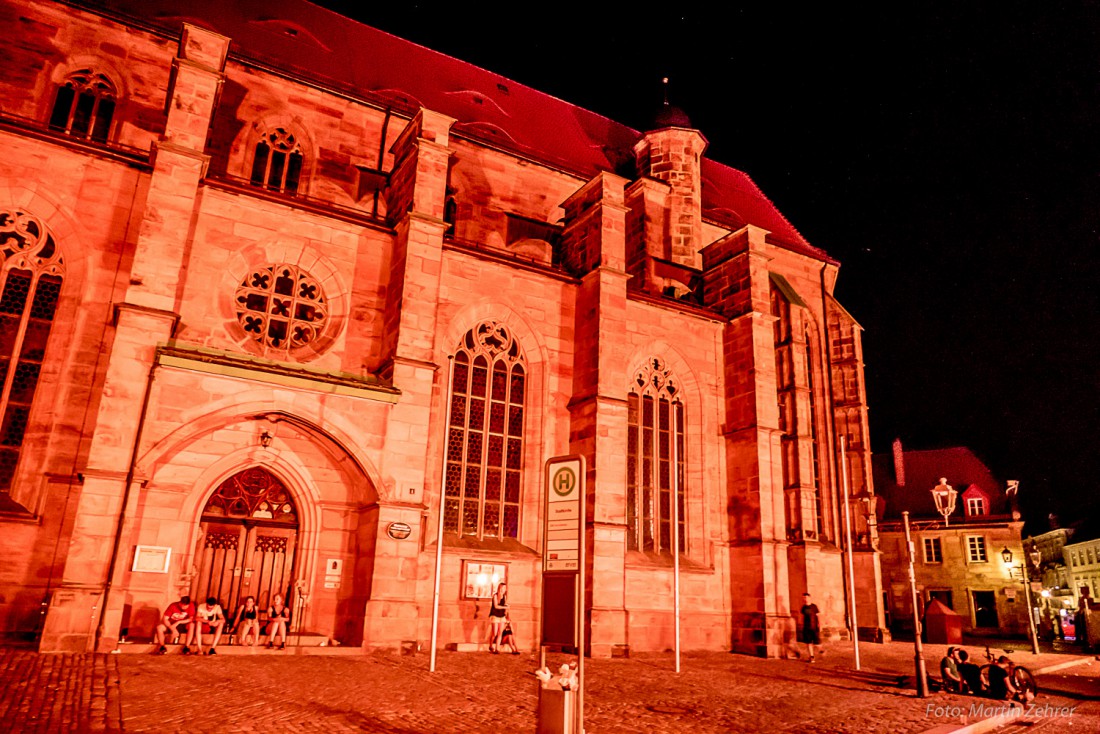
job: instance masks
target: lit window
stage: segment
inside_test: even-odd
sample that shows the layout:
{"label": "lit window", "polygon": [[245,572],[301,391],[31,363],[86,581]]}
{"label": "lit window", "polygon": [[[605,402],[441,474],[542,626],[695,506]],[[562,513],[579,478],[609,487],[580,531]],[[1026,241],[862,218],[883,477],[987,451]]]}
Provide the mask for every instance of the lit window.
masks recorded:
{"label": "lit window", "polygon": [[62,131],[76,137],[84,138],[103,143],[107,140],[117,98],[115,87],[107,77],[90,69],[82,69],[72,74],[58,88],[49,123],[51,129]]}
{"label": "lit window", "polygon": [[942,563],[942,553],[941,542],[939,538],[923,538],[924,554],[924,563]]}
{"label": "lit window", "polygon": [[686,552],[684,407],[678,394],[678,384],[660,359],[653,358],[635,375],[635,383],[628,396],[627,495],[627,549],[669,554],[673,552],[672,524],[674,471],[678,519],[678,542],[681,553]]}
{"label": "lit window", "polygon": [[1091,547],[1087,549],[1088,560],[1088,564],[1092,564],[1095,563],[1095,558],[1094,551]]}
{"label": "lit window", "polygon": [[982,563],[987,562],[987,556],[984,536],[967,536],[967,541],[968,561],[972,563]]}
{"label": "lit window", "polygon": [[292,265],[281,264],[255,270],[247,276],[237,289],[235,296],[238,321],[248,336],[282,356],[293,354],[295,350],[311,345],[323,331],[327,317],[327,306],[319,282],[307,273]]}
{"label": "lit window", "polygon": [[0,492],[10,492],[30,414],[62,285],[63,265],[61,254],[52,236],[41,222],[24,211],[0,211]]}
{"label": "lit window", "polygon": [[262,186],[285,193],[297,193],[303,164],[303,157],[296,136],[282,128],[278,128],[265,135],[257,145],[250,181],[253,185]]}
{"label": "lit window", "polygon": [[525,361],[519,344],[506,326],[486,320],[465,334],[455,356],[447,444],[445,494],[444,529],[465,536],[504,538],[518,538],[523,454],[524,417],[526,381]]}

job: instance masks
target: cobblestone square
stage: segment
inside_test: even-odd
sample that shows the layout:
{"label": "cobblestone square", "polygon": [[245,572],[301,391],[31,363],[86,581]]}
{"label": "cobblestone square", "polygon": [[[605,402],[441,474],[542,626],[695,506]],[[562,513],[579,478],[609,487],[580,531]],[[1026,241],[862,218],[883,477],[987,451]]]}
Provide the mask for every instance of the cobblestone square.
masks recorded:
{"label": "cobblestone square", "polygon": [[[0,711],[7,732],[123,731],[128,732],[343,732],[414,732],[535,731],[537,727],[537,656],[442,652],[435,673],[428,672],[428,655],[389,653],[306,655],[244,651],[224,647],[219,656],[145,655],[42,655],[26,650],[0,649],[2,693]],[[680,674],[675,674],[673,654],[636,655],[626,659],[586,660],[585,723],[588,732],[877,732],[951,731],[975,721],[970,715],[974,698],[937,693],[920,700],[898,677],[911,676],[912,647],[903,643],[862,646],[862,672],[854,671],[851,647],[834,645],[813,665],[797,660],[765,660],[723,653],[683,654]],[[1071,716],[1039,718],[1029,730],[1092,731],[1100,730],[1100,661],[1082,662],[1082,656],[1016,653],[1018,661],[1036,670],[1074,663],[1056,674],[1040,675],[1040,703],[1074,708]],[[930,672],[942,653],[940,645],[925,648]],[[554,667],[573,658],[553,655],[547,661]]]}

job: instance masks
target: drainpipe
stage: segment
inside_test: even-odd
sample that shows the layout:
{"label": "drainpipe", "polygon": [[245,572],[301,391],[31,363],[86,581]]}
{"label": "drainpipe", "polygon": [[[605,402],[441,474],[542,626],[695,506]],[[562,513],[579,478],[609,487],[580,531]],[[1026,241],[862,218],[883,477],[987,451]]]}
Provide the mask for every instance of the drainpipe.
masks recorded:
{"label": "drainpipe", "polygon": [[154,362],[150,368],[128,468],[115,533],[101,604],[99,618],[94,640],[93,651],[98,649],[105,627],[105,619],[121,548],[123,528],[127,518],[127,509],[130,499],[132,486],[154,379],[158,365],[154,356]]}

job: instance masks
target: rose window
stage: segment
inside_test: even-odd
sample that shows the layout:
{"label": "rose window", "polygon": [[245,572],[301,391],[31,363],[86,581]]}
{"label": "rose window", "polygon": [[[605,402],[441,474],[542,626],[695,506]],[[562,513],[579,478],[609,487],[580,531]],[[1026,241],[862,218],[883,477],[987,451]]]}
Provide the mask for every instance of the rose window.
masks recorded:
{"label": "rose window", "polygon": [[239,323],[248,336],[268,348],[288,353],[310,345],[322,334],[328,314],[327,307],[319,282],[307,273],[292,265],[281,264],[256,270],[249,274],[237,289],[235,298]]}

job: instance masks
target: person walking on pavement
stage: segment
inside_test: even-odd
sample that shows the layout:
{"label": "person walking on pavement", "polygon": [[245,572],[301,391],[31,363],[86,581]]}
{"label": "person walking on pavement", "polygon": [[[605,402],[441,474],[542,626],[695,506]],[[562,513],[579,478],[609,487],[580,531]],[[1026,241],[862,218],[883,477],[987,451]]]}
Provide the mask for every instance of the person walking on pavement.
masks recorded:
{"label": "person walking on pavement", "polygon": [[809,663],[815,663],[817,648],[821,645],[820,636],[819,608],[811,600],[811,596],[808,592],[803,594],[803,605],[800,610],[802,615],[801,640],[808,648]]}

